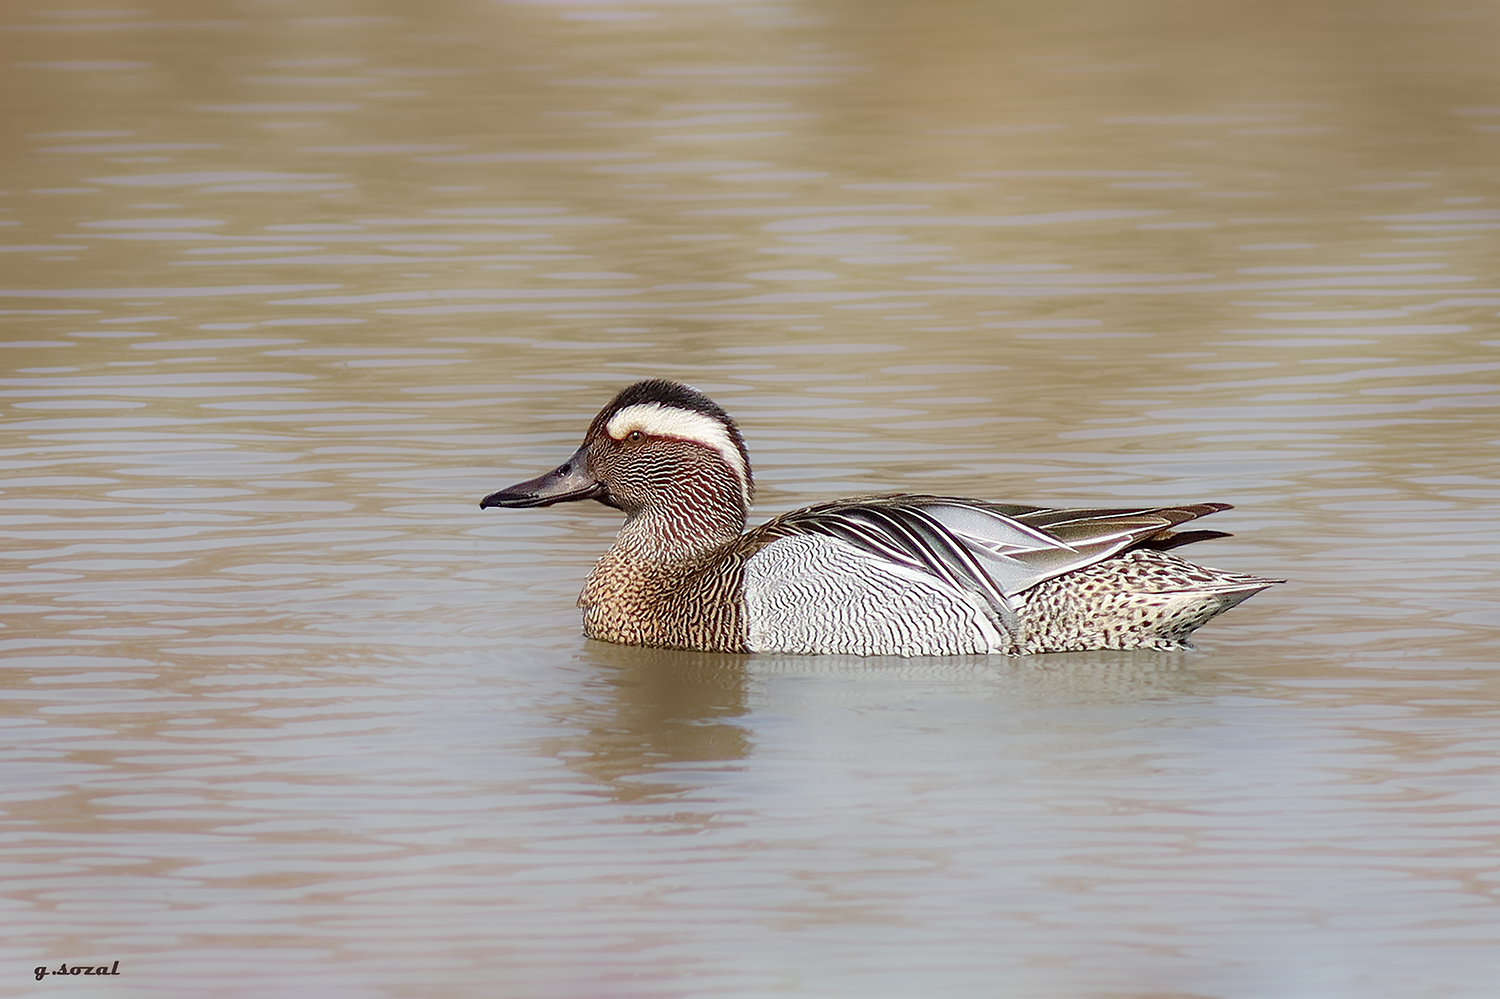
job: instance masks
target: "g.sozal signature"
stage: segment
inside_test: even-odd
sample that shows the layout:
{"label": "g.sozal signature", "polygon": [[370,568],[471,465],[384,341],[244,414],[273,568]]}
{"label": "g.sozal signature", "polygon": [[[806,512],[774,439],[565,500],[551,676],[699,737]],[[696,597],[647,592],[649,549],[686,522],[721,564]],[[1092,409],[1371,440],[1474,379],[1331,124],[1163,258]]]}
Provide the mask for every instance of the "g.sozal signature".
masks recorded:
{"label": "g.sozal signature", "polygon": [[49,970],[46,966],[38,966],[34,970],[36,980],[40,981],[49,974],[54,975],[120,975],[119,966],[120,962],[116,959],[112,966],[98,965],[76,965],[70,966],[65,963],[60,964],[56,969]]}

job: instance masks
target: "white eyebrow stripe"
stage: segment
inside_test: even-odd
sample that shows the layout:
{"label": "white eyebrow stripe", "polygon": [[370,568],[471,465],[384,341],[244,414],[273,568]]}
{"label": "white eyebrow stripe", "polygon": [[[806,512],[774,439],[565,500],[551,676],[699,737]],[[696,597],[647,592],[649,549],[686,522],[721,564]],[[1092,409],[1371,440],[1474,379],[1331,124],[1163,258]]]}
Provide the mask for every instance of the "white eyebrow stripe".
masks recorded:
{"label": "white eyebrow stripe", "polygon": [[606,432],[616,440],[622,440],[636,429],[647,435],[680,439],[703,445],[716,451],[736,474],[748,509],[750,505],[748,469],[744,458],[724,423],[706,414],[655,403],[642,403],[625,407],[611,417],[606,426]]}

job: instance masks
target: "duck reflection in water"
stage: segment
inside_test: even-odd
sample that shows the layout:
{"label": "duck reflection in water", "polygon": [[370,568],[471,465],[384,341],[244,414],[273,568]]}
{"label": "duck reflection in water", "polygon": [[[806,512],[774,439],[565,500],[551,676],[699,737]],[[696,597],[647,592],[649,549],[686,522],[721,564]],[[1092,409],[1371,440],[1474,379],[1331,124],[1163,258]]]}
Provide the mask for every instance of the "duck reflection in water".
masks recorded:
{"label": "duck reflection in water", "polygon": [[609,788],[616,800],[632,800],[680,794],[688,785],[672,779],[671,771],[686,766],[730,762],[748,758],[753,747],[746,727],[735,720],[746,714],[747,656],[714,654],[590,643],[578,659],[592,668],[598,680],[589,685],[606,693],[568,720],[588,726],[581,739],[576,733],[558,739],[554,751],[565,752],[568,765]]}
{"label": "duck reflection in water", "polygon": [[[668,801],[691,797],[754,767],[758,731],[773,726],[776,746],[810,740],[832,752],[871,753],[870,731],[910,732],[914,713],[941,719],[942,743],[961,758],[963,740],[981,731],[984,744],[1013,739],[1016,729],[1033,730],[1045,740],[1098,725],[1102,733],[1115,733],[1122,717],[1114,710],[1152,699],[1181,697],[1220,681],[1216,672],[1193,668],[1194,657],[1182,650],[1140,650],[1125,656],[1095,651],[1017,658],[974,655],[915,660],[903,657],[756,655],[705,653],[588,642],[573,661],[589,676],[566,718],[572,731],[546,738],[539,747],[602,788],[615,801]],[[670,820],[680,827],[697,828],[720,821],[715,810],[686,807]]]}

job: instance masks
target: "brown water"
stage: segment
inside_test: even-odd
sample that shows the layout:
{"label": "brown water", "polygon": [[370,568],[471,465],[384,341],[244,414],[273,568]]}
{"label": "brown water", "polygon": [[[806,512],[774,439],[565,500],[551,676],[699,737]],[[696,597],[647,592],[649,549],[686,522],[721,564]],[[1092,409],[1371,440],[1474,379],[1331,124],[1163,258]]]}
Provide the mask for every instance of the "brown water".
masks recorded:
{"label": "brown water", "polygon": [[[1490,997],[1500,979],[1500,282],[1500,9],[1462,2],[892,2],[205,2],[137,0],[119,9],[16,0],[0,16],[0,372],[3,547],[0,994],[61,996],[594,997]],[[479,512],[478,497],[559,461],[613,390],[646,374],[690,379],[740,417],[757,463],[763,515],[846,492],[909,489],[1048,503],[1230,501],[1204,562],[1292,580],[1207,627],[1195,652],[908,661],[699,655],[606,647],[582,640],[572,598],[618,521],[601,507]],[[117,961],[118,977],[34,981],[34,966]]]}

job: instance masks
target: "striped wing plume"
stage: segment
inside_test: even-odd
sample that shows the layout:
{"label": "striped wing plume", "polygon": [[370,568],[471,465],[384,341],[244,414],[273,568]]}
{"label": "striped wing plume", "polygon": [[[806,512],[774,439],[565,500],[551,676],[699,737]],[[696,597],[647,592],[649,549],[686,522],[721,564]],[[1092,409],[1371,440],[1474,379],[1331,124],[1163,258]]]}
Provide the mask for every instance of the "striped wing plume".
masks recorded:
{"label": "striped wing plume", "polygon": [[1173,534],[1172,527],[1229,508],[1229,504],[1211,503],[1159,508],[1050,509],[939,496],[902,494],[850,498],[798,510],[771,521],[760,529],[772,538],[806,533],[831,535],[886,560],[930,574],[958,588],[980,595],[1007,624],[1015,621],[1011,598],[1050,578],[1087,566],[1133,546],[1169,547],[1223,534],[1211,530]]}

